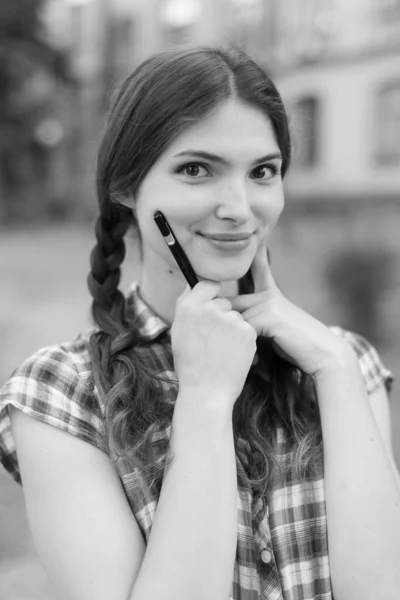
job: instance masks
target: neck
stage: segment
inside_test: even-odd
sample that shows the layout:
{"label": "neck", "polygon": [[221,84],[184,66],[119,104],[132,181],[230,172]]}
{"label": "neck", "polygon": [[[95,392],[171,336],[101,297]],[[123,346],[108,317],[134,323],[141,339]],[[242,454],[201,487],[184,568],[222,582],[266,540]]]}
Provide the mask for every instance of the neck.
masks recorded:
{"label": "neck", "polygon": [[[168,268],[155,272],[154,269],[146,269],[143,264],[140,288],[140,294],[146,302],[170,327],[174,321],[176,301],[183,292],[186,286],[186,281],[180,271],[173,269],[172,274]],[[238,281],[222,281],[221,289],[217,297],[233,296],[238,294]]]}

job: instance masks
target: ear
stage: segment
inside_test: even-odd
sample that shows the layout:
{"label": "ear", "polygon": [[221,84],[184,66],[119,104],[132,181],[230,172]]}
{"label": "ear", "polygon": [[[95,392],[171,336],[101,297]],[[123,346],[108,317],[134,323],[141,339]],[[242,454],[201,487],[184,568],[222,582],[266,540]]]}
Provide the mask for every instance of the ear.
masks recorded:
{"label": "ear", "polygon": [[127,195],[123,194],[112,194],[111,197],[112,201],[117,204],[120,204],[128,208],[132,211],[134,216],[136,216],[136,203],[134,198],[132,194]]}

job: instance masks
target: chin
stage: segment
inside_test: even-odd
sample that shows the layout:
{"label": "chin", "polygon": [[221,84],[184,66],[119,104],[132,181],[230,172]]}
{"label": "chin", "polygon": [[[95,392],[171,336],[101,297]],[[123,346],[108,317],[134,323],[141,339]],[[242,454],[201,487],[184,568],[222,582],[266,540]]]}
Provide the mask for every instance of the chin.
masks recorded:
{"label": "chin", "polygon": [[236,281],[240,279],[249,271],[250,265],[246,264],[245,268],[239,268],[239,265],[234,265],[230,268],[226,267],[222,269],[215,268],[207,270],[203,270],[197,274],[203,279],[207,279],[209,280],[223,282]]}

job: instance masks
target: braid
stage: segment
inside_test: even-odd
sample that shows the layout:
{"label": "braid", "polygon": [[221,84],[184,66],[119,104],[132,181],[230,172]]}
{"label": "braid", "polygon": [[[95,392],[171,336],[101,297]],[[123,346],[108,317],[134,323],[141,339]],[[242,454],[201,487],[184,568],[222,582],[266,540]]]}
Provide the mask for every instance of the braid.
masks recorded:
{"label": "braid", "polygon": [[123,353],[127,348],[131,348],[136,339],[134,333],[127,328],[125,314],[125,299],[123,294],[118,288],[121,276],[121,265],[124,259],[126,250],[125,243],[123,238],[129,227],[131,220],[127,210],[117,208],[108,201],[102,203],[100,214],[95,225],[95,230],[97,242],[92,251],[90,258],[91,270],[87,279],[88,287],[93,298],[92,307],[92,317],[101,330],[93,334],[90,341],[93,363],[94,378],[100,392],[105,396],[113,387],[118,355]]}
{"label": "braid", "polygon": [[[90,347],[94,382],[105,403],[105,415],[107,426],[108,445],[114,456],[127,455],[143,437],[150,441],[149,425],[152,431],[160,428],[171,418],[172,406],[163,407],[164,420],[158,424],[152,424],[148,413],[153,403],[158,409],[163,403],[160,393],[160,381],[170,381],[151,371],[136,348],[143,341],[137,329],[127,323],[125,309],[126,304],[124,294],[118,289],[121,273],[121,265],[125,256],[125,243],[123,238],[133,220],[131,211],[104,201],[95,226],[97,242],[91,254],[91,271],[88,276],[88,287],[93,298],[92,309],[93,319],[100,328],[90,336]],[[136,400],[136,413],[140,418],[137,424],[132,419],[132,397]],[[146,447],[152,459],[154,451],[149,441]],[[148,459],[145,455],[142,459],[145,464]]]}
{"label": "braid", "polygon": [[131,214],[128,209],[117,211],[110,202],[104,202],[102,210],[96,222],[95,229],[97,242],[92,251],[90,258],[91,269],[87,281],[90,292],[93,298],[92,313],[94,319],[101,329],[113,336],[123,331],[125,327],[125,297],[118,288],[121,276],[121,265],[125,257],[126,247],[123,239],[132,221],[132,216],[127,217],[127,213]]}

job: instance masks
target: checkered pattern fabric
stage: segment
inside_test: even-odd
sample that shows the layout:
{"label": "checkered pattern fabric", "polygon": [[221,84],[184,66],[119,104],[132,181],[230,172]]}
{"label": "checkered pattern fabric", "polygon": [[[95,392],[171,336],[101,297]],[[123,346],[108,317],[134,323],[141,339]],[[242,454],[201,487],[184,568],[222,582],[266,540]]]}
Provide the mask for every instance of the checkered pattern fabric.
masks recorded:
{"label": "checkered pattern fabric", "polygon": [[[284,481],[272,486],[272,492],[266,497],[255,501],[249,488],[238,487],[237,494],[238,517],[238,544],[230,600],[332,600],[328,554],[323,471],[323,463],[318,466],[317,474],[303,481],[299,480],[293,467],[294,453],[283,429],[279,429],[277,438],[279,459],[289,469]],[[11,404],[37,419],[66,431],[107,453],[104,408],[94,386],[88,349],[89,331],[70,342],[38,351],[19,366],[0,391],[0,460],[17,482],[21,483],[15,445],[11,429],[7,406]],[[127,298],[129,314],[135,326],[150,343],[141,349],[150,366],[172,381],[164,386],[165,394],[174,401],[178,393],[173,364],[169,328],[141,298],[139,284],[135,281]],[[133,513],[146,540],[148,541],[157,505],[159,491],[150,484],[154,474],[162,465],[146,469],[133,468],[126,459],[118,459],[116,467]],[[394,377],[383,365],[374,347],[364,337],[333,326],[332,331],[348,340],[357,353],[368,393],[372,393],[383,383],[389,392]],[[162,434],[167,439],[171,430],[169,425]],[[237,470],[242,470],[243,466],[237,456]]]}

